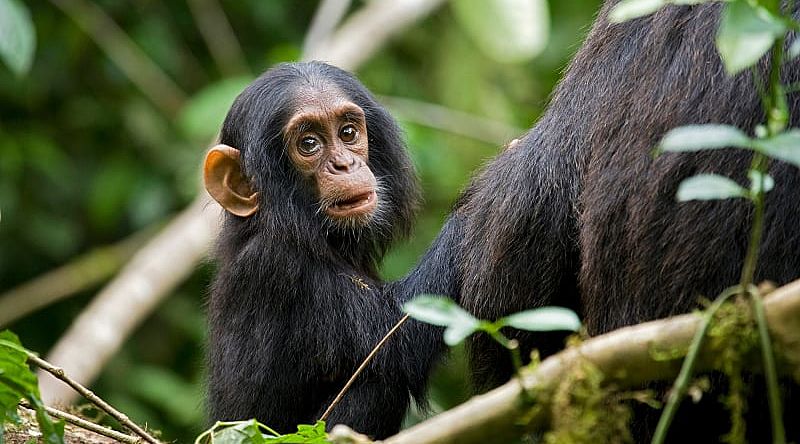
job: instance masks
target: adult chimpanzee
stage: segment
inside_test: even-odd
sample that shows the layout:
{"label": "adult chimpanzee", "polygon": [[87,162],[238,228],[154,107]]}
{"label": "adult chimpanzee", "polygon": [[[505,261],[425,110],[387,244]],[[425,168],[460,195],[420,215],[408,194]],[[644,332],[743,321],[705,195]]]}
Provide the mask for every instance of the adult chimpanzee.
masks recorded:
{"label": "adult chimpanzee", "polygon": [[[215,419],[257,417],[286,430],[296,423],[313,420],[371,347],[399,316],[398,303],[422,292],[450,295],[479,317],[490,319],[540,305],[562,305],[579,309],[591,334],[694,309],[700,294],[710,297],[737,281],[747,242],[751,211],[744,201],[676,203],[674,195],[681,180],[702,171],[742,177],[751,159],[747,153],[729,151],[650,157],[651,149],[668,129],[687,124],[718,122],[751,129],[764,118],[751,75],[726,76],[713,43],[720,5],[670,6],[652,16],[619,25],[608,24],[607,13],[616,0],[608,1],[539,123],[512,148],[499,155],[468,187],[428,253],[405,279],[385,285],[375,279],[374,264],[394,237],[409,226],[415,184],[392,121],[351,77],[320,64],[283,66],[260,78],[238,98],[223,128],[222,143],[242,150],[219,148],[207,158],[207,183],[212,194],[229,210],[219,245],[220,270],[211,300],[210,406]],[[387,346],[334,413],[330,423],[343,422],[379,438],[396,430],[410,394],[419,396],[429,369],[441,347],[435,329],[411,322]],[[757,278],[785,283],[800,276],[800,199],[796,198],[800,175],[795,167],[774,161],[769,169],[778,186],[768,195],[765,233]],[[350,101],[366,116],[355,132],[368,135],[368,147],[353,149],[355,165],[367,164],[377,180],[376,211],[360,191],[333,197],[330,177],[351,171],[335,160],[348,146],[338,132],[349,121],[338,112]],[[508,379],[511,368],[505,353],[479,337],[472,343],[473,369],[480,384],[488,388]],[[692,413],[688,405],[680,411],[671,440],[687,431],[695,442],[712,442],[726,429],[723,412],[703,410]],[[766,408],[750,407],[753,436],[764,439]],[[557,341],[516,332],[524,347],[558,347]],[[361,209],[352,217],[338,218],[339,210],[325,211],[330,203]],[[796,62],[784,66],[785,83],[800,81]],[[319,116],[297,129],[291,124],[307,114]],[[797,124],[798,97],[792,94],[788,99]],[[702,416],[704,427],[687,427],[685,422]],[[305,151],[323,160],[305,162]]]}
{"label": "adult chimpanzee", "polygon": [[[277,66],[260,77],[237,98],[221,130],[221,144],[210,151],[205,162],[205,181],[208,191],[227,211],[217,250],[218,270],[209,306],[209,406],[212,419],[242,419],[257,417],[282,433],[317,419],[373,347],[401,316],[399,295],[387,291],[377,277],[376,264],[392,241],[409,231],[418,200],[416,177],[394,120],[350,74],[320,62]],[[333,412],[328,423],[345,423],[360,431],[379,438],[398,430],[411,396],[422,397],[426,376],[440,346],[437,329],[412,322],[390,341]],[[429,287],[449,295],[451,288]]]}

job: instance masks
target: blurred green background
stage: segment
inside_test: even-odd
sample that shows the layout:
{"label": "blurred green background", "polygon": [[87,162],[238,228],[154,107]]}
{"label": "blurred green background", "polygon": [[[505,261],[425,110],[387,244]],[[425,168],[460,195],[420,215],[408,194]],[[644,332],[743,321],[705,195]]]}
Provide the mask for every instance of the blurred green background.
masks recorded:
{"label": "blurred green background", "polygon": [[[114,243],[148,227],[162,223],[188,204],[200,190],[199,164],[234,94],[251,78],[277,62],[295,60],[301,53],[304,37],[318,2],[309,0],[250,0],[219,2],[241,46],[246,64],[221,66],[211,55],[196,17],[185,0],[124,0],[71,1],[53,0],[26,3],[35,28],[36,50],[30,71],[19,76],[5,66],[0,71],[0,299],[3,293],[92,249]],[[601,0],[552,0],[536,26],[549,25],[547,47],[535,57],[510,62],[487,46],[485,40],[504,41],[509,30],[473,12],[485,0],[453,0],[393,39],[357,70],[357,75],[400,119],[424,188],[425,203],[412,239],[391,252],[383,267],[383,275],[391,279],[405,274],[437,233],[454,200],[477,169],[500,150],[503,143],[531,126],[542,112],[553,87],[587,31]],[[204,303],[212,268],[204,264],[154,312],[106,367],[93,389],[136,420],[162,430],[166,439],[188,442],[204,425],[202,410]],[[166,106],[150,100],[88,35],[57,4],[93,5],[116,22],[124,33],[186,94]],[[75,296],[42,309],[10,325],[28,347],[45,354],[99,289],[97,285]],[[505,125],[508,138],[487,133],[485,141],[433,128],[421,121],[416,102],[407,103],[399,98],[440,105],[456,112],[445,115],[445,123],[464,127],[460,112]],[[458,350],[432,381],[432,403],[435,411],[450,407],[468,397],[468,383]],[[365,2],[353,1],[351,11],[361,8]]]}

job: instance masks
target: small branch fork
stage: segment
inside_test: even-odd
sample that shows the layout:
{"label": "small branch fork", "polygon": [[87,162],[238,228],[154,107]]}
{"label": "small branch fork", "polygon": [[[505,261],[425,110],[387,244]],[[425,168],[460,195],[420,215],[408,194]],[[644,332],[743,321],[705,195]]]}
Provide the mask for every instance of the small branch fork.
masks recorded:
{"label": "small branch fork", "polygon": [[[147,442],[151,444],[160,444],[160,441],[153,437],[142,428],[129,419],[126,415],[113,407],[90,390],[65,374],[63,369],[55,366],[37,356],[32,352],[26,351],[28,357],[28,361],[62,381],[71,387],[86,399],[93,403],[97,407],[107,413],[127,428]],[[108,429],[98,426],[103,432],[83,426],[84,425],[73,422],[62,416],[66,420],[74,424],[105,435]],[[50,413],[51,408],[48,412],[59,418],[56,413]],[[55,411],[59,414],[68,415],[66,413]],[[139,442],[137,441],[122,441],[125,442]]]}
{"label": "small branch fork", "polygon": [[[142,438],[125,434],[86,420],[75,415],[58,410],[49,406],[45,406],[46,412],[51,416],[60,419],[62,419],[71,424],[109,438],[128,444],[134,444],[142,442]],[[29,410],[35,410],[34,407],[25,401],[21,401],[19,405]]]}

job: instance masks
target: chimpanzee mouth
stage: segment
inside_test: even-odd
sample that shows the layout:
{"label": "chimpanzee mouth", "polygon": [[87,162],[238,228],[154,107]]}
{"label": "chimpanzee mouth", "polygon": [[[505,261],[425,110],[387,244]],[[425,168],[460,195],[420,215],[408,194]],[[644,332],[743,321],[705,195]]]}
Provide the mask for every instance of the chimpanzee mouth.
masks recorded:
{"label": "chimpanzee mouth", "polygon": [[337,201],[325,209],[329,217],[338,218],[346,218],[363,216],[372,212],[375,208],[377,204],[377,194],[373,189],[367,192],[361,193]]}

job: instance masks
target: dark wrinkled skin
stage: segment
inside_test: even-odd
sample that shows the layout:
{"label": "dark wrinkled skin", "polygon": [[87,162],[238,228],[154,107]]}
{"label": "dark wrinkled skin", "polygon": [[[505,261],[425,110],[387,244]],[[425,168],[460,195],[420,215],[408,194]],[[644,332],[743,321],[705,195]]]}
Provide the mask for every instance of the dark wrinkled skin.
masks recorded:
{"label": "dark wrinkled skin", "polygon": [[[254,416],[283,431],[313,420],[369,350],[400,315],[398,304],[419,293],[447,294],[480,318],[493,319],[518,311],[552,304],[576,309],[591,335],[695,309],[701,296],[710,298],[738,281],[748,239],[753,209],[743,200],[677,203],[674,196],[680,181],[701,171],[722,174],[743,182],[751,159],[749,153],[731,150],[651,157],[651,149],[668,129],[686,124],[727,123],[750,131],[765,119],[750,75],[726,76],[713,43],[720,4],[685,7],[670,6],[650,17],[618,25],[608,24],[609,0],[558,88],[544,117],[510,149],[503,151],[469,185],[428,252],[406,278],[384,285],[376,279],[375,264],[395,238],[369,229],[358,239],[319,233],[320,221],[304,210],[313,203],[292,173],[277,155],[257,155],[281,151],[262,122],[280,119],[281,102],[252,88],[236,103],[222,132],[223,142],[242,148],[246,166],[267,207],[250,220],[227,216],[217,255],[220,266],[210,304],[210,406],[213,419],[239,419]],[[411,321],[390,343],[333,414],[331,423],[343,422],[378,438],[396,432],[408,404],[409,394],[420,397],[430,368],[442,350],[439,330]],[[791,165],[773,161],[768,170],[778,184],[768,196],[765,229],[756,281],[768,279],[780,285],[800,277],[800,171]],[[391,233],[406,232],[412,220],[414,179],[392,120],[384,116],[370,123],[370,167],[389,192],[398,192]],[[669,435],[669,442],[717,442],[730,426],[715,391],[696,404],[683,404]],[[508,380],[512,368],[507,353],[482,336],[470,342],[472,368],[478,386],[487,389]],[[756,382],[749,398],[748,435],[751,443],[769,441],[769,419],[762,382]],[[511,331],[526,351],[537,347],[546,355],[563,347],[563,334],[535,335]],[[637,407],[633,427],[637,443],[649,440],[660,412]],[[787,433],[798,441],[796,385],[785,386]],[[800,81],[797,61],[783,67],[784,84]],[[788,96],[793,125],[798,125],[798,94]],[[341,275],[356,275],[370,286],[364,291]]]}

